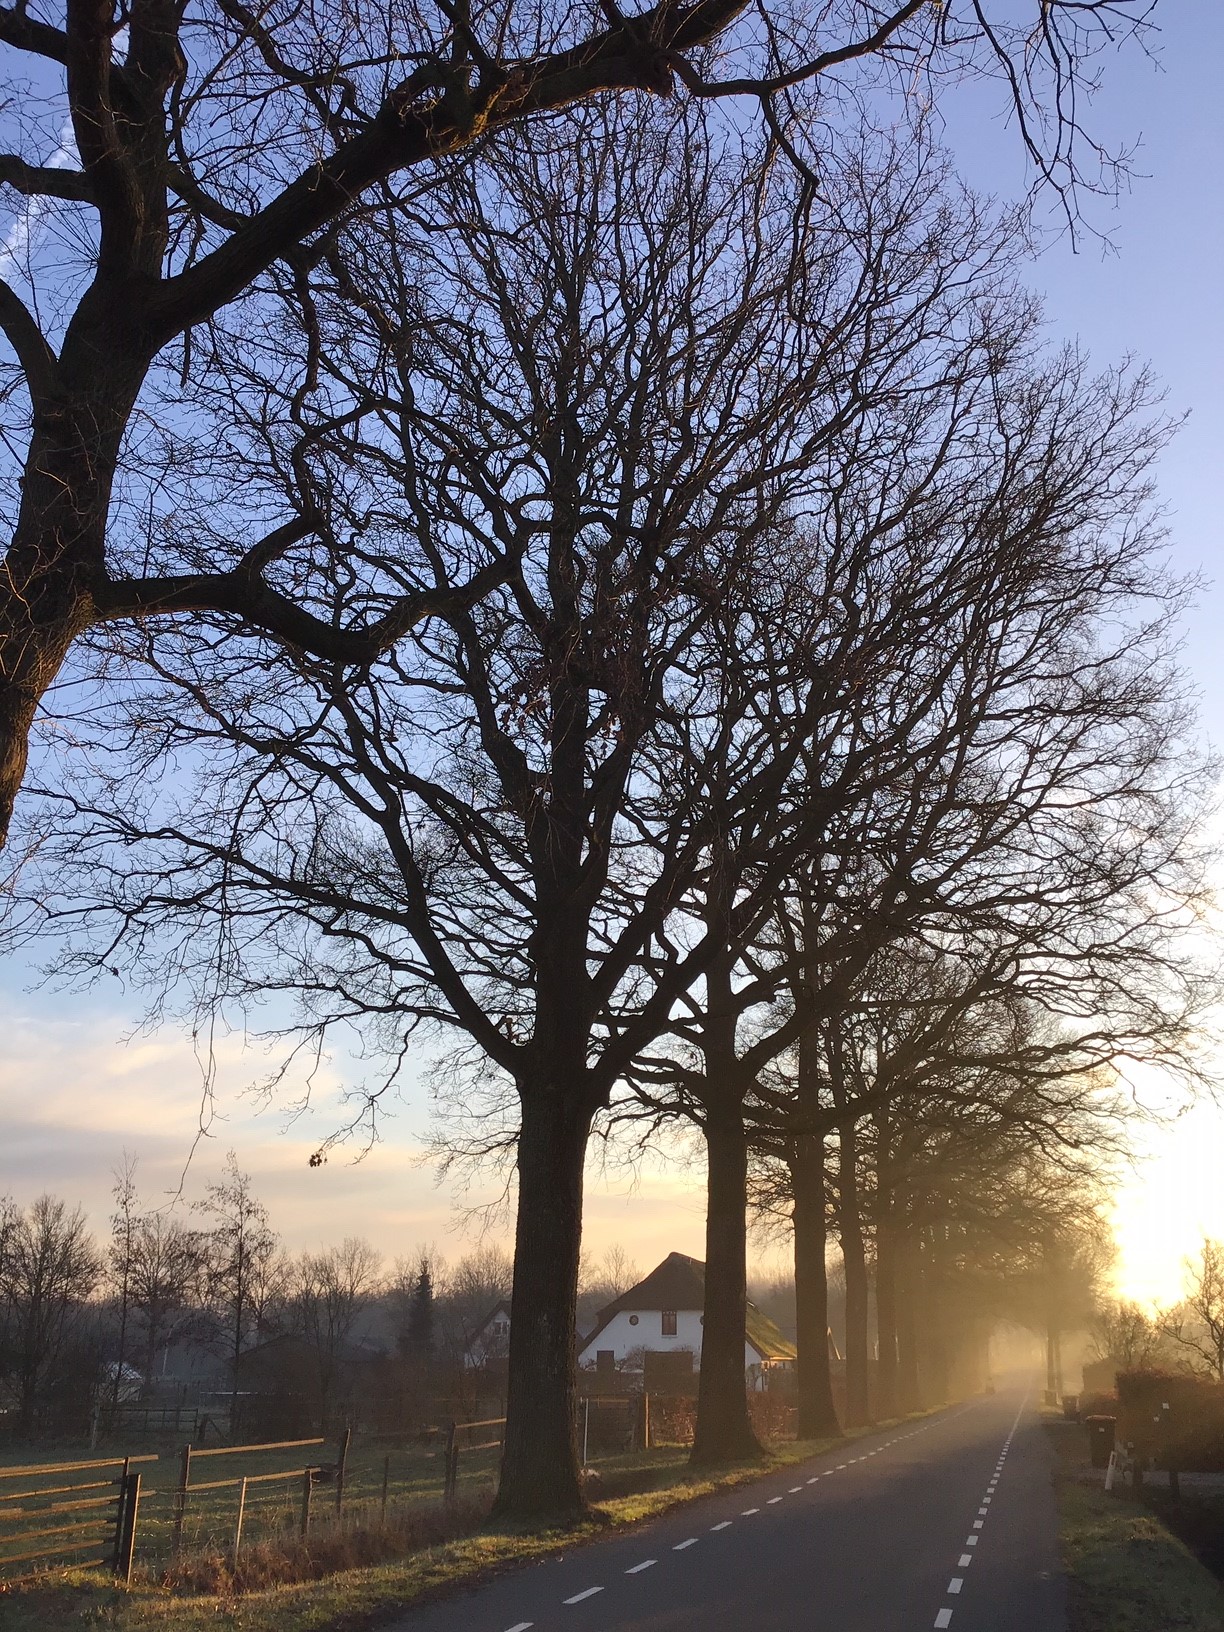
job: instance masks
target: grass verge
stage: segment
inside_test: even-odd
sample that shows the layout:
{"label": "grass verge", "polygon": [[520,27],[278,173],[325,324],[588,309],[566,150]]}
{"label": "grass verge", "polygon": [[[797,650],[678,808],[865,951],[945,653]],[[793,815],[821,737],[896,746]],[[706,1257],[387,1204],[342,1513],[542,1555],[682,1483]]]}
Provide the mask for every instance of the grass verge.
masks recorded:
{"label": "grass verge", "polygon": [[1086,1437],[1080,1424],[1048,1423],[1059,1457],[1057,1484],[1062,1559],[1068,1576],[1071,1632],[1154,1632],[1177,1628],[1179,1632],[1224,1632],[1224,1591],[1217,1580],[1148,1508],[1079,1478],[1087,1464]]}
{"label": "grass verge", "polygon": [[[361,1552],[396,1546],[394,1532],[379,1537],[357,1531],[319,1540],[297,1566],[312,1578],[246,1590],[187,1594],[145,1579],[123,1589],[92,1573],[67,1571],[0,1589],[0,1625],[8,1632],[228,1632],[364,1632],[412,1604],[551,1553],[569,1549],[697,1499],[756,1479],[890,1424],[878,1424],[870,1429],[849,1430],[843,1439],[794,1442],[772,1445],[769,1458],[698,1476],[687,1471],[687,1447],[662,1448],[648,1459],[627,1457],[602,1468],[604,1487],[593,1522],[571,1530],[537,1533],[485,1528],[390,1558],[361,1559]],[[257,1581],[261,1560],[253,1548],[248,1579]],[[219,1555],[214,1566],[221,1577],[228,1573]]]}

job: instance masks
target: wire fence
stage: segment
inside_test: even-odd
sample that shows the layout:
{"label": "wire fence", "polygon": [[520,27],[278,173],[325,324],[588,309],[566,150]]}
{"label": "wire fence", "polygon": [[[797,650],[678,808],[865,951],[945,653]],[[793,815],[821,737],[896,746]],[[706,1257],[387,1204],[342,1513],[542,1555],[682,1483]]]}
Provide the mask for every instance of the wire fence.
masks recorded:
{"label": "wire fence", "polygon": [[[495,1493],[507,1419],[494,1416],[473,1421],[452,1421],[405,1436],[343,1433],[335,1440],[316,1437],[231,1445],[184,1443],[177,1453],[0,1467],[0,1579],[71,1565],[112,1569],[130,1576],[133,1560],[157,1572],[192,1554],[223,1553],[235,1564],[243,1550],[260,1543],[288,1544],[310,1536],[316,1527],[383,1527],[459,1503],[478,1505]],[[685,1439],[692,1404],[639,1395],[584,1397],[578,1401],[577,1434],[584,1465]]]}

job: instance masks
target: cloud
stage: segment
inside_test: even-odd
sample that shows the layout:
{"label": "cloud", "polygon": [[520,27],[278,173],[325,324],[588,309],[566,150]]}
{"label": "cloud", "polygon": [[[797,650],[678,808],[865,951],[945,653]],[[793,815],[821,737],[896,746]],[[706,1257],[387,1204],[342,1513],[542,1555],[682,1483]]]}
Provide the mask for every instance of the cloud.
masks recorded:
{"label": "cloud", "polygon": [[[412,1105],[382,1122],[382,1140],[361,1160],[342,1148],[313,1170],[308,1158],[341,1116],[345,1060],[319,1074],[310,1111],[292,1120],[284,1108],[297,1089],[291,1084],[280,1103],[261,1111],[243,1090],[268,1071],[269,1058],[237,1034],[220,1039],[215,1052],[215,1112],[206,1138],[199,1138],[204,1077],[190,1037],[170,1027],[124,1040],[125,1017],[82,998],[69,1014],[42,995],[24,1004],[0,1003],[0,1034],[6,1039],[0,1074],[4,1135],[0,1188],[25,1205],[44,1189],[83,1205],[96,1232],[106,1230],[113,1173],[126,1151],[138,1159],[137,1181],[145,1203],[166,1202],[182,1188],[182,1206],[196,1199],[218,1178],[227,1150],[233,1147],[288,1247],[296,1249],[352,1235],[365,1236],[390,1258],[432,1241],[449,1258],[463,1253],[473,1234],[423,1158]],[[586,1247],[595,1257],[616,1241],[646,1270],[672,1250],[704,1255],[704,1201],[702,1164],[686,1149],[683,1161],[655,1152],[636,1176],[593,1168],[587,1183]],[[502,1216],[490,1233],[508,1245],[513,1225]],[[463,1197],[465,1203],[492,1201],[499,1187],[491,1182],[486,1191]]]}
{"label": "cloud", "polygon": [[341,1149],[321,1168],[310,1169],[309,1157],[340,1119],[343,1079],[334,1068],[319,1073],[309,1110],[294,1118],[285,1107],[303,1086],[290,1082],[283,1101],[261,1110],[245,1090],[269,1068],[265,1055],[234,1034],[215,1047],[213,1098],[204,1096],[204,1075],[190,1038],[167,1027],[154,1035],[122,1040],[121,1020],[85,1008],[73,1018],[53,1017],[42,1001],[25,1010],[0,1004],[0,1022],[6,1045],[0,1064],[0,1096],[5,1134],[0,1186],[24,1204],[45,1188],[84,1205],[95,1228],[103,1228],[109,1211],[112,1170],[127,1152],[137,1157],[141,1195],[152,1204],[183,1190],[185,1200],[196,1199],[218,1175],[227,1150],[233,1147],[289,1244],[295,1246],[350,1234],[365,1234],[394,1253],[439,1230],[447,1223],[448,1203],[436,1190],[404,1120],[388,1119],[385,1140],[360,1162]]}

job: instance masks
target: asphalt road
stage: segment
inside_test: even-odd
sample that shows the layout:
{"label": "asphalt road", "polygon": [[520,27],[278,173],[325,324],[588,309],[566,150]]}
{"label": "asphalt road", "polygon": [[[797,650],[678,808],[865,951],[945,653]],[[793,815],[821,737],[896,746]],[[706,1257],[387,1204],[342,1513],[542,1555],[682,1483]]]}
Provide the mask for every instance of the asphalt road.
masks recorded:
{"label": "asphalt road", "polygon": [[720,1632],[915,1632],[950,1627],[956,1632],[1066,1632],[1065,1588],[1058,1566],[1050,1455],[1031,1400],[1014,1393],[997,1395],[864,1438],[784,1472],[692,1504],[634,1529],[535,1564],[459,1596],[404,1614],[396,1632]]}

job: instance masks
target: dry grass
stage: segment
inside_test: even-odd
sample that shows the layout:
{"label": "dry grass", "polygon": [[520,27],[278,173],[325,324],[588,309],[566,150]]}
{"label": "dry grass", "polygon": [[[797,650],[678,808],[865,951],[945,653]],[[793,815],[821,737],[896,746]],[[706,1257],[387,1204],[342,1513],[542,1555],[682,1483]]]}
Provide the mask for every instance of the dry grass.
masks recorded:
{"label": "dry grass", "polygon": [[487,1521],[491,1501],[460,1500],[451,1506],[398,1515],[384,1525],[347,1525],[337,1528],[321,1528],[305,1540],[295,1538],[243,1547],[236,1563],[225,1549],[205,1549],[189,1552],[161,1568],[141,1571],[139,1582],[167,1590],[177,1596],[243,1596],[298,1582],[317,1581],[347,1571],[387,1563],[412,1553],[436,1549],[479,1531]]}

